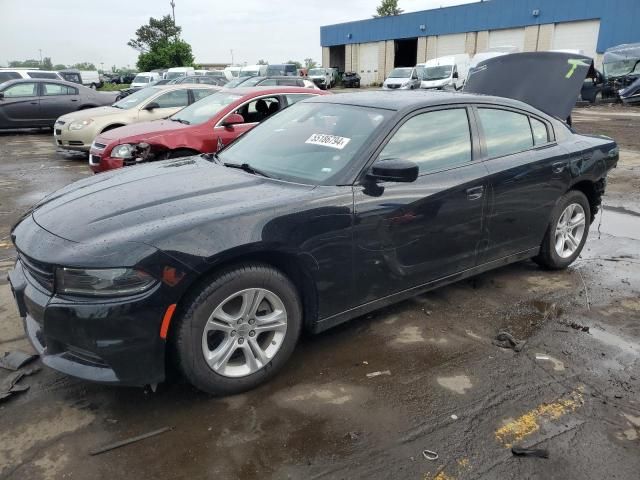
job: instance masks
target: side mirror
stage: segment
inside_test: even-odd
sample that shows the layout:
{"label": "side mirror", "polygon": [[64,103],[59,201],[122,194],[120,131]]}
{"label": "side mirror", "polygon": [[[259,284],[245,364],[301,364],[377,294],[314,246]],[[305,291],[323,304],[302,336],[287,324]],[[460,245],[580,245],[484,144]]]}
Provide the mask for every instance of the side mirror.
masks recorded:
{"label": "side mirror", "polygon": [[245,122],[245,121],[242,115],[235,113],[231,113],[233,114],[228,115],[221,124],[224,128],[230,127],[237,124],[241,124]]}
{"label": "side mirror", "polygon": [[151,111],[155,109],[160,108],[160,105],[156,102],[151,102],[144,107],[144,110]]}
{"label": "side mirror", "polygon": [[458,79],[459,77],[457,70],[456,72],[453,72],[453,74],[452,78],[454,79]]}
{"label": "side mirror", "polygon": [[411,161],[395,158],[375,162],[372,166],[367,176],[373,179],[383,181],[400,182],[409,183],[413,182],[417,179],[419,172],[419,168],[417,164]]}

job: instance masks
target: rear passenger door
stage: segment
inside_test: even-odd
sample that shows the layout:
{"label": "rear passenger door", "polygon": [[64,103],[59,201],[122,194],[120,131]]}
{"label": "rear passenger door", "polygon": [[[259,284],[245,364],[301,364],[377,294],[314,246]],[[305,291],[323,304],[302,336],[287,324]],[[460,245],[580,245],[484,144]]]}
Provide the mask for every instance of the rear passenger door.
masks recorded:
{"label": "rear passenger door", "polygon": [[80,104],[80,97],[76,88],[56,83],[41,83],[40,102],[40,109],[42,118],[48,120],[52,123],[60,116],[73,111],[77,110]]}
{"label": "rear passenger door", "polygon": [[482,138],[483,158],[490,175],[489,180],[491,191],[490,209],[487,216],[489,235],[488,243],[480,258],[480,264],[527,251],[540,246],[548,224],[551,211],[557,200],[566,188],[566,169],[561,167],[568,159],[567,153],[556,143],[552,126],[544,118],[513,109],[479,106],[475,109]]}
{"label": "rear passenger door", "polygon": [[477,254],[484,237],[484,212],[486,208],[487,170],[480,158],[480,151],[471,110],[463,106],[418,112],[399,126],[377,156],[377,161],[393,158],[414,161],[420,168],[419,178],[413,183],[384,182],[370,191],[364,186],[354,186],[355,222],[354,232],[356,284],[369,285],[368,289],[359,289],[364,296],[357,299],[359,303],[366,303],[382,296],[436,280],[471,268],[476,264]]}

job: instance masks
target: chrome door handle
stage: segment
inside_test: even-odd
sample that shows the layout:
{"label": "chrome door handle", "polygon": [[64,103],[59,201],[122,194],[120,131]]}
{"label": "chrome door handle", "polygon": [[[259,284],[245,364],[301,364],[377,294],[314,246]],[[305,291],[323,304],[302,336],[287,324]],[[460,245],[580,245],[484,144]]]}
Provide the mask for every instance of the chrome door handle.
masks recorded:
{"label": "chrome door handle", "polygon": [[472,201],[480,199],[483,195],[484,190],[484,186],[479,186],[477,187],[473,187],[466,190],[468,200]]}

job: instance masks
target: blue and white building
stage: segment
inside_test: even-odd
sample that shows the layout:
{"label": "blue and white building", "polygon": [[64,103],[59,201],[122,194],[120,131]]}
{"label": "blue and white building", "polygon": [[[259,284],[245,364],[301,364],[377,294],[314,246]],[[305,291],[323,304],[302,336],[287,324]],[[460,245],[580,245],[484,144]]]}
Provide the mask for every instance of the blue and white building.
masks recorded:
{"label": "blue and white building", "polygon": [[338,67],[340,71],[356,71],[362,76],[363,84],[380,83],[395,66],[412,66],[440,56],[463,53],[473,54],[497,47],[508,46],[517,47],[520,51],[581,50],[601,64],[602,55],[607,48],[620,44],[640,42],[640,0],[487,0],[463,5],[409,13],[396,16],[369,19],[321,27],[322,65]]}

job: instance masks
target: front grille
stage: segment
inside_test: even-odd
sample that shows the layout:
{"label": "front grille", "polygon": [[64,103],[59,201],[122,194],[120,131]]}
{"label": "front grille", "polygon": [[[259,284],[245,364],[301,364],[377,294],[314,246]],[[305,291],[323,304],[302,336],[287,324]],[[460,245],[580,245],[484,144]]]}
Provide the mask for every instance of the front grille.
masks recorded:
{"label": "front grille", "polygon": [[56,129],[55,132],[56,135],[62,135],[62,130],[60,129]]}
{"label": "front grille", "polygon": [[45,288],[50,292],[53,292],[54,286],[54,267],[50,265],[32,259],[19,252],[18,257],[27,273],[39,284]]}
{"label": "front grille", "polygon": [[397,89],[401,86],[399,85],[397,85],[391,84],[392,85],[387,85],[387,88],[393,89]]}
{"label": "front grille", "polygon": [[102,149],[106,148],[106,144],[98,143],[99,142],[94,142],[93,145],[94,148],[98,149]]}
{"label": "front grille", "polygon": [[55,123],[55,125],[59,125],[61,126],[65,124],[65,121],[57,120]]}
{"label": "front grille", "polygon": [[82,146],[85,144],[81,141],[70,141],[69,140],[68,145],[73,146]]}
{"label": "front grille", "polygon": [[92,165],[99,165],[100,163],[101,158],[102,157],[91,154],[89,156],[89,164]]}

